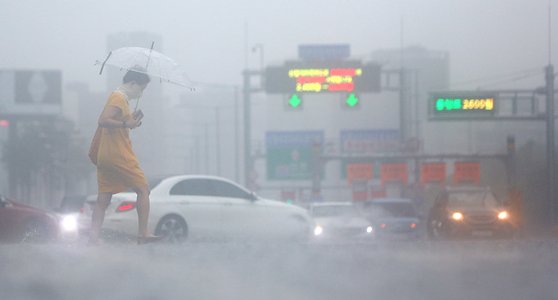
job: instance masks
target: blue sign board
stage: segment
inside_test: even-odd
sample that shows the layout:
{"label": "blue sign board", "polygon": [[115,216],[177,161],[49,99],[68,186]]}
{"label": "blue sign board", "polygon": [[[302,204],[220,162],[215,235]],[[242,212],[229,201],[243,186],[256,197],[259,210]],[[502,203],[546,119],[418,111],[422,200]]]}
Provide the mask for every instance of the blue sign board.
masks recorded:
{"label": "blue sign board", "polygon": [[401,144],[400,139],[400,131],[397,129],[364,129],[362,130],[342,130],[340,134],[340,145],[341,153],[346,154],[373,154],[395,152],[399,150]]}
{"label": "blue sign board", "polygon": [[342,60],[350,57],[350,44],[315,44],[313,45],[299,45],[298,50],[299,57],[301,60],[316,61],[321,61]]}
{"label": "blue sign board", "polygon": [[324,139],[324,135],[323,131],[295,131],[291,132],[266,132],[266,139],[267,178],[271,180],[307,180],[312,178],[313,170],[314,147],[317,145],[323,145]]}

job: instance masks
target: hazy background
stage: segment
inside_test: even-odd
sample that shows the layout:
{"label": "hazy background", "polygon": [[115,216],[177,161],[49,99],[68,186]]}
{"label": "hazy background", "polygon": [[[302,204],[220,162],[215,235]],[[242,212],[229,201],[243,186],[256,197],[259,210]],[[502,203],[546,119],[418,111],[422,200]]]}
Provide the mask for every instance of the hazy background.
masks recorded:
{"label": "hazy background", "polygon": [[[191,78],[196,81],[239,84],[241,80],[240,71],[246,65],[253,67],[259,65],[259,55],[249,51],[256,42],[264,45],[266,63],[280,62],[286,58],[296,58],[297,45],[312,43],[349,43],[354,56],[365,56],[374,50],[385,48],[397,48],[402,45],[420,45],[429,49],[450,51],[452,86],[463,88],[476,87],[456,84],[474,79],[490,77],[543,66],[548,63],[548,0],[491,0],[445,1],[441,0],[405,1],[308,0],[298,1],[257,1],[245,0],[233,1],[115,1],[97,0],[93,1],[35,0],[10,1],[0,0],[0,21],[2,48],[0,52],[0,68],[45,68],[62,69],[66,81],[85,81],[94,87],[103,88],[106,79],[98,75],[93,65],[96,59],[103,59],[106,54],[106,38],[109,34],[124,31],[147,31],[163,35],[164,52],[185,66]],[[552,48],[557,49],[558,39],[554,39]],[[558,22],[554,22],[553,27],[556,33]]]}
{"label": "hazy background", "polygon": [[[61,1],[12,1],[0,0],[0,69],[62,70],[64,115],[78,124],[83,145],[87,146],[96,126],[96,120],[108,93],[116,86],[108,84],[106,73],[100,76],[95,61],[104,59],[111,48],[107,44],[108,37],[124,33],[144,33],[161,39],[155,47],[182,65],[192,81],[207,84],[195,94],[165,83],[150,88],[143,104],[149,120],[133,134],[134,146],[147,176],[158,176],[170,173],[200,173],[220,175],[244,183],[242,95],[238,89],[236,101],[231,87],[242,85],[242,69],[259,69],[263,53],[264,66],[283,64],[285,60],[297,58],[300,44],[350,44],[351,58],[366,61],[374,59],[374,52],[385,50],[393,54],[399,49],[418,46],[426,50],[449,55],[449,90],[499,89],[532,89],[544,85],[544,68],[549,62],[549,0],[387,1],[324,0],[282,1],[195,1]],[[340,130],[376,129],[397,129],[399,116],[398,92],[363,94],[361,109],[350,113],[341,109],[336,95],[308,96],[302,113],[285,112],[283,100],[278,95],[254,94],[252,104],[252,153],[263,153],[265,133],[269,131],[323,130],[327,139],[338,141]],[[505,136],[516,133],[518,148],[531,139],[544,144],[544,124],[540,122],[428,122],[426,114],[426,99],[418,96],[415,103],[418,113],[408,122],[415,125],[423,150],[438,153],[505,153]],[[324,186],[345,190],[333,197],[346,197],[350,191],[344,178],[335,177],[341,168],[340,164],[329,163]],[[258,182],[274,189],[269,197],[278,198],[279,189],[285,186],[309,189],[312,183],[306,182]],[[96,193],[94,168],[88,165],[90,181],[85,193]],[[265,160],[261,159],[255,163],[259,173],[258,181],[265,181]],[[153,103],[164,103],[165,108],[158,111],[146,105],[151,99]],[[558,33],[557,21],[552,23],[552,33]],[[552,49],[558,49],[558,38],[553,38]],[[146,40],[143,46],[149,47],[152,40]]]}

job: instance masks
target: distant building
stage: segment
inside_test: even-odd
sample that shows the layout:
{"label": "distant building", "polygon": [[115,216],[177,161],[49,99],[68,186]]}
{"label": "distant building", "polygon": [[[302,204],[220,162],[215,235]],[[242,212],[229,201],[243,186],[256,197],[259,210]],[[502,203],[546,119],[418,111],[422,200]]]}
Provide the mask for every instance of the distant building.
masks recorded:
{"label": "distant building", "polygon": [[384,71],[392,70],[398,72],[403,68],[405,72],[405,78],[406,87],[403,94],[403,109],[401,113],[403,120],[400,124],[404,128],[400,128],[404,139],[414,138],[424,142],[424,123],[427,117],[427,109],[426,105],[429,91],[444,90],[449,89],[450,77],[450,68],[449,53],[446,51],[434,51],[417,46],[400,49],[377,50],[372,53],[371,59],[380,63]]}

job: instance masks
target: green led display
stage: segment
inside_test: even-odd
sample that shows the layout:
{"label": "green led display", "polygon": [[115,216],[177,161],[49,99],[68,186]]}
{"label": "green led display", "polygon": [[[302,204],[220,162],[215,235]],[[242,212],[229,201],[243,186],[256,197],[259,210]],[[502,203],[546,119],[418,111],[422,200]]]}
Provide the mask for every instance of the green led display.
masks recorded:
{"label": "green led display", "polygon": [[348,107],[352,108],[358,105],[359,101],[358,97],[353,93],[350,93],[345,102]]}
{"label": "green led display", "polygon": [[435,103],[436,107],[436,111],[494,111],[494,98],[469,98],[465,99],[457,98],[438,98]]}
{"label": "green led display", "polygon": [[480,92],[452,92],[438,93],[432,93],[431,95],[430,106],[431,116],[438,117],[460,119],[483,117],[490,117],[495,115],[496,109],[496,99],[494,95]]}
{"label": "green led display", "polygon": [[296,94],[293,94],[290,98],[288,102],[288,104],[291,108],[295,108],[295,109],[301,106],[302,102],[301,98]]}

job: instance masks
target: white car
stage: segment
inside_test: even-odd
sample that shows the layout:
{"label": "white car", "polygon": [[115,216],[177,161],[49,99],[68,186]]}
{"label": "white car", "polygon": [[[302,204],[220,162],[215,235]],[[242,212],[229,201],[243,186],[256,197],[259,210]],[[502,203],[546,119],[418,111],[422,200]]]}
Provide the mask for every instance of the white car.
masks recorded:
{"label": "white car", "polygon": [[365,217],[361,215],[358,209],[350,202],[324,202],[310,204],[309,209],[311,215],[314,221],[314,241],[350,240],[359,241],[368,241],[374,238],[374,229],[370,222]]}
{"label": "white car", "polygon": [[[312,221],[306,209],[273,200],[263,199],[239,185],[225,178],[201,175],[183,175],[165,178],[151,190],[150,201],[149,229],[157,235],[163,235],[168,242],[182,242],[188,240],[282,240],[305,241],[311,235]],[[120,193],[114,195],[105,217],[102,228],[131,235],[137,235],[136,193]],[[81,227],[88,227],[90,223],[90,216],[96,200],[96,195],[88,198]]]}

